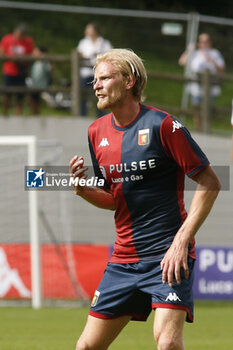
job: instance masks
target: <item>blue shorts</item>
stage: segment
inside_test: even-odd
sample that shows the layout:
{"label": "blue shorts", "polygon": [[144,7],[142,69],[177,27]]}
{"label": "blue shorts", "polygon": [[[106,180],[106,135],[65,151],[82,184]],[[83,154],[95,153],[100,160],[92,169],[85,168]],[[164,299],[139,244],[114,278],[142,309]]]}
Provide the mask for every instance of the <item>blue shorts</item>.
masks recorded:
{"label": "blue shorts", "polygon": [[[26,86],[25,80],[25,76],[20,76],[22,75],[17,76],[13,76],[5,74],[3,76],[3,80],[4,86],[9,87],[22,87]],[[19,100],[24,98],[25,94],[21,92],[21,93],[19,92],[15,94],[18,98]],[[7,95],[11,95],[13,93],[7,93]]]}
{"label": "blue shorts", "polygon": [[193,322],[193,297],[192,288],[194,276],[194,260],[188,257],[189,273],[189,278],[185,280],[183,268],[181,274],[182,281],[180,285],[175,282],[172,287],[162,283],[162,273],[160,263],[162,258],[161,256],[151,260],[143,260],[136,263],[126,263],[122,264],[114,263],[108,263],[103,277],[93,298],[89,314],[95,317],[100,318],[109,319],[125,315],[131,315],[133,320],[146,321],[152,309],[161,308],[169,308],[187,311],[186,322]]}

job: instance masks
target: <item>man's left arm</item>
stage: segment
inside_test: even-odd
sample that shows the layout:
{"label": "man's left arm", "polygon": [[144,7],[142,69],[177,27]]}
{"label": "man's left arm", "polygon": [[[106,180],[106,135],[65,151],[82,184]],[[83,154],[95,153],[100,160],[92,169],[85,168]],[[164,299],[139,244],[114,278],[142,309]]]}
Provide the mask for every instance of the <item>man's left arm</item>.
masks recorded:
{"label": "man's left arm", "polygon": [[206,60],[212,64],[215,68],[218,73],[224,73],[225,71],[225,62],[223,57],[219,51],[218,50],[214,50],[214,55],[206,55],[204,51],[203,53],[204,55]]}
{"label": "man's left arm", "polygon": [[166,253],[162,261],[161,260],[162,277],[163,283],[169,282],[167,283],[172,287],[174,276],[177,283],[181,283],[180,271],[183,267],[186,279],[189,275],[187,260],[189,243],[192,239],[208,215],[220,190],[220,184],[218,179],[210,165],[201,171],[196,175],[191,178],[197,182],[197,187],[190,207],[189,214],[175,236],[172,244]]}

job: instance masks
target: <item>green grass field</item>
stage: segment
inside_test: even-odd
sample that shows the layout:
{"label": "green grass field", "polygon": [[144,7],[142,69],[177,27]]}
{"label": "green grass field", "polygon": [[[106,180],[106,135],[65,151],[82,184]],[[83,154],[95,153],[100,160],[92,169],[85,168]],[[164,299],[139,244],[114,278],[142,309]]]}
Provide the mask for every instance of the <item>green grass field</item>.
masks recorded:
{"label": "green grass field", "polygon": [[[0,350],[62,350],[75,349],[75,343],[84,326],[89,309],[85,307],[76,309],[60,308],[44,308],[40,310],[33,310],[29,308],[1,308],[0,335]],[[196,302],[195,311],[195,320],[194,324],[185,324],[185,342],[187,350],[232,350],[233,346],[232,320],[233,310],[233,302]],[[110,348],[112,350],[141,350],[156,349],[152,335],[153,311],[147,322],[130,322]]]}

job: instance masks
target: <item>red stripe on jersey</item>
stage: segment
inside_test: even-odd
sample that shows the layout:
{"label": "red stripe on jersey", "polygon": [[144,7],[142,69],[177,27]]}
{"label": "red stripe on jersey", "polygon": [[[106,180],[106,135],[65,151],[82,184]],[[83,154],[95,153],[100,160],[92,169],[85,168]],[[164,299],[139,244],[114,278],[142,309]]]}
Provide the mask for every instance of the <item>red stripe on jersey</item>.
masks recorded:
{"label": "red stripe on jersey", "polygon": [[183,169],[184,173],[188,175],[190,174],[194,175],[198,173],[202,168],[202,161],[198,157],[188,141],[183,131],[183,126],[178,124],[174,125],[177,121],[170,116],[168,116],[162,121],[160,132],[162,144],[167,155],[169,157],[175,160],[179,166]]}
{"label": "red stripe on jersey", "polygon": [[145,105],[147,106],[144,106],[148,109],[154,110],[165,114],[165,115],[169,116],[171,115],[167,112],[159,109],[152,106]]}
{"label": "red stripe on jersey", "polygon": [[[95,155],[98,162],[99,166],[104,166],[109,186],[114,199],[116,211],[115,212],[115,221],[117,236],[112,257],[109,261],[121,263],[126,261],[125,257],[130,256],[130,257],[135,256],[135,262],[139,260],[133,241],[132,222],[127,204],[123,192],[123,182],[121,181],[122,175],[120,171],[122,142],[124,133],[124,131],[120,131],[114,128],[112,124],[112,113],[102,118],[105,118],[105,123],[100,119],[96,120],[89,128],[89,137],[92,144]],[[104,144],[101,140],[105,140]]]}
{"label": "red stripe on jersey", "polygon": [[[177,195],[180,214],[183,222],[186,219],[187,215],[184,205],[183,192],[184,188],[184,173],[188,174],[192,173],[192,175],[196,174],[203,169],[202,165],[202,161],[198,158],[191,146],[187,140],[182,130],[183,126],[177,124],[177,128],[173,128],[173,122],[176,121],[169,116],[167,116],[162,123],[160,132],[162,144],[167,155],[173,159],[178,163],[179,167],[177,171]],[[191,248],[189,252],[189,256],[196,260],[195,247],[195,239],[192,239],[190,243],[191,243]]]}

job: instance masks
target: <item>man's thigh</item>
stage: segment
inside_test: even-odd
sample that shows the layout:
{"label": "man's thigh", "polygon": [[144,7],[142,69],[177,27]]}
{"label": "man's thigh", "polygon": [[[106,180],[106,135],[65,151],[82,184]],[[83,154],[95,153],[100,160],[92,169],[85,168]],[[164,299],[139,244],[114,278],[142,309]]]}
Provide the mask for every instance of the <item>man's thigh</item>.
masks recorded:
{"label": "man's thigh", "polygon": [[157,343],[157,344],[170,341],[174,344],[179,344],[179,348],[183,349],[183,332],[184,324],[186,316],[186,312],[182,310],[173,309],[157,308],[155,312],[154,325],[153,327],[154,337]]}
{"label": "man's thigh", "polygon": [[100,319],[89,315],[86,325],[83,332],[78,341],[77,346],[77,350],[80,349],[87,348],[93,350],[106,350],[109,346],[121,331],[127,324],[130,320],[132,316],[123,316],[112,319]]}

